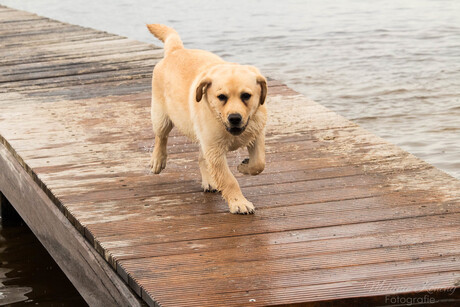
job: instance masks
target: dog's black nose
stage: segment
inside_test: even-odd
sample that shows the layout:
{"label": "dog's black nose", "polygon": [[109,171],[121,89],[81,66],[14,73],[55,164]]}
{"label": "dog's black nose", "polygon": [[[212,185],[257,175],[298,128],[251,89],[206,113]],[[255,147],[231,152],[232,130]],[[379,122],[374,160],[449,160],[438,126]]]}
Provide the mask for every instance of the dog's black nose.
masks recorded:
{"label": "dog's black nose", "polygon": [[229,115],[228,118],[229,123],[233,126],[239,126],[242,120],[242,116],[240,114],[236,113],[233,113]]}

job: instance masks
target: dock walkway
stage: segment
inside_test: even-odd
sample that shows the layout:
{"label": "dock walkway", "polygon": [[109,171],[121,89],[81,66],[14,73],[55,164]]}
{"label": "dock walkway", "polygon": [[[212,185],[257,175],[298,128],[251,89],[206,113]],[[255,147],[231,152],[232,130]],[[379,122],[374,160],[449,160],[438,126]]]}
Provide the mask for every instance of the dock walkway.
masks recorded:
{"label": "dock walkway", "polygon": [[201,192],[198,164],[198,147],[173,130],[168,146],[168,165],[161,175],[150,174],[148,164],[154,140],[149,113],[152,67],[163,57],[161,48],[127,38],[52,20],[29,13],[0,6],[0,190],[23,218],[90,305],[233,306],[261,306],[332,301],[340,305],[352,301],[387,303],[384,296],[415,295],[420,292],[450,300],[459,299],[460,273],[460,182],[432,166],[274,80],[269,81],[266,171],[257,176],[244,176],[236,172],[236,167],[246,155],[243,151],[230,154],[229,161],[245,196],[256,204],[256,214],[248,216],[232,215],[220,195]]}

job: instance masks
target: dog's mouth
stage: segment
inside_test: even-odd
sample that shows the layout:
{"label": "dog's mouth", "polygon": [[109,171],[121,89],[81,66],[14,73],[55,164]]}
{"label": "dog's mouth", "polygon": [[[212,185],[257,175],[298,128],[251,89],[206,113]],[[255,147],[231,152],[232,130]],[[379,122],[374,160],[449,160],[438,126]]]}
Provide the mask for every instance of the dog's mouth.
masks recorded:
{"label": "dog's mouth", "polygon": [[235,136],[237,136],[243,133],[245,130],[249,122],[249,118],[245,125],[241,127],[233,126],[228,127],[230,126],[224,125],[226,126],[226,130],[231,134]]}
{"label": "dog's mouth", "polygon": [[239,135],[244,132],[245,128],[246,127],[240,127],[242,128],[236,127],[230,127],[232,128],[227,127],[227,131],[231,134],[236,136]]}

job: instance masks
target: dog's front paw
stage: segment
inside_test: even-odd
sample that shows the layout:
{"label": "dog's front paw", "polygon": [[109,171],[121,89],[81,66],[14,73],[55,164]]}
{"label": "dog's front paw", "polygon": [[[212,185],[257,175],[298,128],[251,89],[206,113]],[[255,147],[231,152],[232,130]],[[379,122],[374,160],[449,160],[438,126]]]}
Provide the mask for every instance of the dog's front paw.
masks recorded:
{"label": "dog's front paw", "polygon": [[202,179],[202,185],[201,183],[202,188],[205,193],[215,193],[220,191],[217,189],[215,183],[214,185],[212,180],[208,180],[210,179],[209,176],[203,176]]}
{"label": "dog's front paw", "polygon": [[166,156],[161,156],[163,157],[157,158],[152,157],[150,161],[149,166],[150,167],[152,172],[156,174],[159,174],[166,166],[166,160],[167,160]]}
{"label": "dog's front paw", "polygon": [[229,208],[231,213],[236,214],[252,214],[255,212],[255,208],[253,204],[247,200],[246,199],[240,200],[236,199],[230,202],[229,203]]}
{"label": "dog's front paw", "polygon": [[216,193],[219,191],[211,185],[209,184],[202,184],[203,191],[206,193]]}

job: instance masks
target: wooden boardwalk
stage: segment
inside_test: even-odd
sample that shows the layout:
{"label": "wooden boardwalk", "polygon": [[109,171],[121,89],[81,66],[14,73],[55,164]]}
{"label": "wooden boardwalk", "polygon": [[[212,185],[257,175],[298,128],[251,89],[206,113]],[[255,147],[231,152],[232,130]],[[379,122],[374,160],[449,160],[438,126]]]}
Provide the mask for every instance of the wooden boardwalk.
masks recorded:
{"label": "wooden boardwalk", "polygon": [[[339,304],[359,300],[385,305],[385,295],[428,293],[453,301],[459,300],[460,284],[460,182],[419,159],[273,80],[269,81],[267,144],[267,168],[261,175],[250,177],[236,174],[244,195],[257,206],[256,214],[249,216],[232,215],[219,195],[202,193],[200,186],[197,146],[173,130],[168,147],[168,165],[161,175],[152,175],[147,167],[154,140],[149,115],[151,71],[163,51],[155,46],[99,31],[67,24],[0,6],[0,189],[29,225],[87,301],[92,304],[184,306],[260,306],[333,301]],[[246,154],[241,151],[228,156],[233,171]]]}

